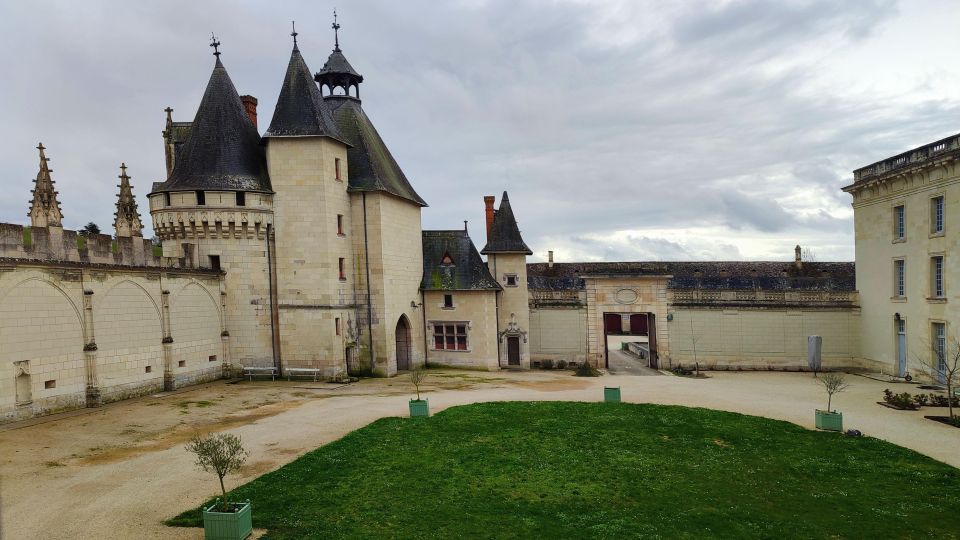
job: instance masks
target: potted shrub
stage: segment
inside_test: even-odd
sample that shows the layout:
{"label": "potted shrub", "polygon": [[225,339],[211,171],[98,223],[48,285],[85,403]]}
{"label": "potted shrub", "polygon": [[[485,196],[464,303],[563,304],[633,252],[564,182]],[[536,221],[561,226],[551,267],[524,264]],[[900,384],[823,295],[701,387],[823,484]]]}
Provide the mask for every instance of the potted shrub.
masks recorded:
{"label": "potted shrub", "polygon": [[429,417],[429,400],[420,398],[420,387],[426,376],[426,370],[424,366],[417,366],[412,369],[409,374],[411,382],[415,387],[418,398],[409,400],[409,411],[410,417]]}
{"label": "potted shrub", "polygon": [[226,433],[203,437],[194,435],[185,448],[196,455],[196,464],[199,469],[217,474],[222,492],[222,499],[218,498],[211,506],[202,509],[205,540],[243,540],[252,533],[252,514],[250,502],[230,502],[224,483],[224,477],[231,472],[236,472],[243,464],[248,454],[238,436]]}
{"label": "potted shrub", "polygon": [[823,386],[828,396],[828,406],[826,410],[822,410],[816,409],[816,413],[815,424],[818,429],[834,431],[843,431],[842,424],[842,413],[834,411],[831,408],[833,395],[843,391],[850,386],[845,381],[845,376],[841,373],[828,373],[818,378],[819,383]]}

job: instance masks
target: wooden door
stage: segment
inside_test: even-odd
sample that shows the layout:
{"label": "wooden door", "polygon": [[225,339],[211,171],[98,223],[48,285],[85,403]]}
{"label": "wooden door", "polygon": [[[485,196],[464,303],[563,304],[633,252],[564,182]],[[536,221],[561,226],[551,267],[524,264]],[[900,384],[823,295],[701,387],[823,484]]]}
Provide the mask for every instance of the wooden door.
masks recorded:
{"label": "wooden door", "polygon": [[507,338],[508,365],[520,366],[520,338],[515,336]]}
{"label": "wooden door", "polygon": [[400,320],[398,321],[395,334],[396,338],[396,362],[398,371],[410,370],[410,355],[411,339],[409,325],[405,317],[401,316]]}

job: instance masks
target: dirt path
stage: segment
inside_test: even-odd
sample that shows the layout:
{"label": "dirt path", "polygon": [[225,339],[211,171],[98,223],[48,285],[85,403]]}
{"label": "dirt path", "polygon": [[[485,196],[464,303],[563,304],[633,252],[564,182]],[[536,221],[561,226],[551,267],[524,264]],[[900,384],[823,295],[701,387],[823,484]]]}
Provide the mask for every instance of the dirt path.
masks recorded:
{"label": "dirt path", "polygon": [[[202,538],[202,530],[164,527],[161,521],[197,505],[216,491],[216,480],[196,471],[182,444],[192,433],[227,430],[241,436],[252,454],[242,475],[228,479],[235,486],[291,461],[298,456],[383,416],[405,415],[412,388],[404,379],[375,379],[344,387],[314,383],[261,382],[236,384],[216,383],[174,394],[151,397],[115,404],[91,412],[18,428],[0,427],[0,529],[4,540],[35,538]],[[429,396],[433,413],[453,405],[484,401],[513,400],[599,400],[604,385],[621,385],[624,401],[700,406],[777,418],[812,427],[814,408],[824,406],[825,396],[809,375],[774,373],[717,373],[708,378],[609,376],[593,379],[575,378],[564,372],[490,373],[431,371]],[[918,451],[955,466],[960,466],[960,430],[921,418],[937,410],[896,411],[874,404],[889,384],[851,376],[852,388],[835,398],[835,406],[844,412],[845,425]]]}

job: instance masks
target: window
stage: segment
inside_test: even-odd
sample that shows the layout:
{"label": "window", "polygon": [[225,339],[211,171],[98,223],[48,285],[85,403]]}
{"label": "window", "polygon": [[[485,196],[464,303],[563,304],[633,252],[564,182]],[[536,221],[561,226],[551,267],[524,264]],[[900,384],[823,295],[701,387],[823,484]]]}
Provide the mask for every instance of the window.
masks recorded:
{"label": "window", "polygon": [[905,237],[905,206],[899,205],[894,208],[894,237],[898,240],[903,240]]}
{"label": "window", "polygon": [[895,288],[894,292],[894,296],[899,297],[905,296],[905,261],[901,259],[894,261],[894,284]]}
{"label": "window", "polygon": [[48,380],[44,382],[44,388],[47,389],[55,389],[56,387],[56,380]]}
{"label": "window", "polygon": [[434,331],[434,350],[452,350],[467,351],[467,327],[465,323],[433,323]]}
{"label": "window", "polygon": [[942,322],[935,322],[932,324],[933,336],[933,347],[934,359],[936,362],[936,369],[941,375],[945,373],[946,369],[946,325]]}
{"label": "window", "polygon": [[205,205],[205,192],[203,191],[196,191],[196,197],[197,205]]}
{"label": "window", "polygon": [[209,255],[210,268],[217,271],[221,271],[220,256],[218,255]]}
{"label": "window", "polygon": [[166,207],[170,207],[172,205],[171,200],[171,196],[169,192],[165,192],[167,193],[164,193],[164,202]]}
{"label": "window", "polygon": [[145,366],[145,373],[151,373],[152,371],[152,366],[148,365],[149,366]]}
{"label": "window", "polygon": [[209,356],[208,357],[208,362],[214,362],[217,360],[217,356],[215,355],[211,355]]}
{"label": "window", "polygon": [[931,297],[940,298],[944,297],[943,274],[943,256],[935,256],[931,258]]}
{"label": "window", "polygon": [[443,300],[443,307],[446,308],[454,308],[453,298],[453,294],[445,294]]}
{"label": "window", "polygon": [[340,158],[335,158],[335,179],[338,181],[342,181],[341,172],[341,165]]}
{"label": "window", "polygon": [[178,367],[186,367],[186,361],[184,360],[179,360],[178,363]]}
{"label": "window", "polygon": [[339,275],[339,279],[342,281],[346,281],[345,268],[345,259],[343,258],[339,258],[338,263]]}
{"label": "window", "polygon": [[942,233],[944,230],[944,196],[938,196],[931,199],[931,225],[932,233]]}
{"label": "window", "polygon": [[236,192],[236,205],[239,206],[245,206],[245,192]]}
{"label": "window", "polygon": [[516,287],[517,285],[517,276],[514,274],[506,274],[505,277],[505,282],[507,286],[512,287]]}
{"label": "window", "polygon": [[335,318],[335,334],[338,336],[342,335],[341,334],[341,320],[339,317]]}
{"label": "window", "polygon": [[345,236],[343,224],[343,215],[338,214],[337,217],[337,234],[340,236]]}

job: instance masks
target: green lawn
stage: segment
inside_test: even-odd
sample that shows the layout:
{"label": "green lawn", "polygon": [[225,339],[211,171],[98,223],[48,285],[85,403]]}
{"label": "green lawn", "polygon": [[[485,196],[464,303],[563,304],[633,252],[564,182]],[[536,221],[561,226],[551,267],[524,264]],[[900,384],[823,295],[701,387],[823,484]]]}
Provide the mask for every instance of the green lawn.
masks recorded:
{"label": "green lawn", "polygon": [[[428,419],[387,418],[376,422],[235,490],[234,499],[253,501],[254,526],[271,530],[267,538],[631,538],[635,537],[798,538],[955,538],[960,536],[960,470],[880,440],[809,431],[786,422],[703,409],[651,405],[551,402],[529,403],[510,402],[454,407]],[[199,508],[172,519],[170,525],[200,526]],[[211,476],[211,493],[216,487],[216,478]]]}

